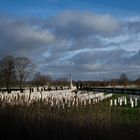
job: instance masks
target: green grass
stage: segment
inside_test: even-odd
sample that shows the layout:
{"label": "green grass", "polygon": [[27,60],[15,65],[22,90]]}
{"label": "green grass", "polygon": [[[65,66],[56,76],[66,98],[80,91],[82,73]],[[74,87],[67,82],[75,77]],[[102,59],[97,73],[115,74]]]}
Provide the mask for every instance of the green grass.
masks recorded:
{"label": "green grass", "polygon": [[112,97],[112,99],[118,98],[119,97],[126,96],[128,99],[128,95],[124,94],[120,94],[114,93]]}
{"label": "green grass", "polygon": [[[4,104],[0,101],[0,122],[1,126],[0,137],[2,140],[11,138],[18,139],[35,139],[40,140],[38,139],[64,140],[66,139],[71,140],[84,140],[103,139],[107,138],[108,139],[115,139],[124,140],[125,138],[130,139],[134,139],[134,137],[138,135],[140,123],[140,108],[131,108],[127,106],[110,107],[110,99],[105,100],[100,103],[83,106],[67,108],[69,107],[64,108],[66,109],[51,108],[47,106],[45,102],[36,102],[28,106],[26,105],[16,105],[12,106],[8,104]],[[112,99],[125,95],[116,94],[112,98]]]}
{"label": "green grass", "polygon": [[[111,107],[111,111],[112,123],[125,124],[140,124],[140,107],[137,107],[131,108],[129,101],[128,95],[126,96],[128,100],[128,104],[125,106],[126,105],[120,106],[115,107],[117,106],[115,106]],[[125,94],[114,94],[112,98],[113,99],[117,99],[118,97],[125,96]]]}

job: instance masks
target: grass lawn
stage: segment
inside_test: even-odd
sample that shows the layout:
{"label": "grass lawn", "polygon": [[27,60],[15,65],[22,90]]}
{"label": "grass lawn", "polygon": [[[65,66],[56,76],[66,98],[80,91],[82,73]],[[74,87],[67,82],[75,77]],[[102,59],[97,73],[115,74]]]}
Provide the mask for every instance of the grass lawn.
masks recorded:
{"label": "grass lawn", "polygon": [[[74,107],[68,108],[67,106],[65,109],[51,108],[47,106],[45,102],[35,102],[29,106],[25,105],[16,105],[12,106],[8,104],[4,104],[0,101],[0,129],[1,127],[0,134],[0,139],[2,140],[6,139],[8,140],[13,138],[23,140],[21,139],[28,140],[34,139],[41,140],[47,139],[54,140],[84,140],[105,139],[105,138],[113,140],[136,139],[140,136],[140,107],[135,108],[131,108],[127,106],[110,107],[110,99],[106,100],[101,102],[101,103],[84,106]],[[125,95],[116,94],[112,98],[112,99]]]}

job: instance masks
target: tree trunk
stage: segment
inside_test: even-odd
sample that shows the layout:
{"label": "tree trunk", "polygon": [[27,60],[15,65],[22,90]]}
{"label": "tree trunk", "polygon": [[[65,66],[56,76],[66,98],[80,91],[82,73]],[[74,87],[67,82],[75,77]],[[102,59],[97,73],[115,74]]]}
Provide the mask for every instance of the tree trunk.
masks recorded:
{"label": "tree trunk", "polygon": [[23,93],[22,84],[22,80],[21,78],[19,84],[20,88],[20,92]]}
{"label": "tree trunk", "polygon": [[1,83],[1,93],[2,91],[2,87],[3,89],[2,81]]}
{"label": "tree trunk", "polygon": [[11,93],[9,86],[9,84],[6,80],[6,88],[8,93]]}

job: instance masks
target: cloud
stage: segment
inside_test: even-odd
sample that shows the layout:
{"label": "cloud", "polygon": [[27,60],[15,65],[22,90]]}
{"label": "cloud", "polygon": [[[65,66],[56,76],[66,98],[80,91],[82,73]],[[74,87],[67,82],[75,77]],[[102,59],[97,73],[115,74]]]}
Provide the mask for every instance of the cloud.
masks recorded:
{"label": "cloud", "polygon": [[[2,56],[10,54],[19,55],[24,55],[28,56],[32,53],[33,56],[34,54],[35,53],[41,51],[41,53],[44,49],[46,50],[46,45],[53,41],[54,37],[53,35],[46,30],[40,30],[36,28],[31,25],[29,25],[21,20],[21,21],[16,19],[12,20],[13,19],[1,19],[0,24],[0,55]],[[43,47],[45,46],[45,48]]]}
{"label": "cloud", "polygon": [[60,37],[75,38],[82,38],[86,37],[90,35],[101,34],[105,34],[107,35],[113,33],[118,30],[120,29],[120,25],[119,21],[109,15],[105,14],[105,15],[94,14],[89,12],[87,12],[66,11],[50,19],[46,25],[46,27],[48,27],[52,29],[52,33],[53,31],[56,35],[60,35]]}
{"label": "cloud", "polygon": [[65,11],[59,14],[49,18],[45,19],[28,18],[8,17],[1,17],[0,26],[0,56],[3,57],[7,55],[25,56],[30,58],[33,62],[37,64],[40,71],[51,74],[55,77],[60,77],[60,75],[69,75],[71,72],[76,79],[88,79],[111,78],[118,77],[122,72],[126,72],[132,78],[136,78],[139,73],[139,61],[140,55],[139,51],[140,39],[140,21],[137,17],[137,20],[131,20],[127,18],[126,20],[118,19],[110,15],[104,14],[100,14],[88,12]]}

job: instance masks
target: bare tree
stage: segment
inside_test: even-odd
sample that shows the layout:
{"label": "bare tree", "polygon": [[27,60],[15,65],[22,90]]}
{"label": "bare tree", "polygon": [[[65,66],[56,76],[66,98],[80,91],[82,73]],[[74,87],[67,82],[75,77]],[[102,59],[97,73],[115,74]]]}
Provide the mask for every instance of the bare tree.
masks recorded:
{"label": "bare tree", "polygon": [[135,80],[135,85],[139,87],[140,85],[140,77]]}
{"label": "bare tree", "polygon": [[123,72],[120,76],[120,81],[121,85],[123,85],[125,87],[129,86],[128,85],[128,79],[126,74],[124,73]]}
{"label": "bare tree", "polygon": [[35,70],[35,66],[36,68],[35,64],[32,63],[31,60],[25,57],[17,57],[16,59],[15,57],[14,65],[16,77],[17,81],[18,79],[20,90],[22,90],[23,83],[29,78],[32,78],[30,77],[34,74]]}
{"label": "bare tree", "polygon": [[4,58],[0,61],[0,73],[1,81],[0,79],[1,83],[1,87],[2,89],[2,84],[4,84],[5,85],[8,92],[9,94],[11,86],[14,82],[15,80],[14,62],[14,57],[12,56],[8,56]]}
{"label": "bare tree", "polygon": [[120,80],[116,79],[111,79],[110,81],[110,85],[114,88],[118,85],[118,81]]}
{"label": "bare tree", "polygon": [[50,75],[43,75],[39,72],[38,72],[34,75],[33,82],[38,88],[38,86],[42,86],[42,87],[47,84],[51,81],[52,81],[52,79]]}
{"label": "bare tree", "polygon": [[66,77],[61,77],[63,78],[59,78],[53,82],[53,85],[57,87],[61,87],[63,90],[63,87],[69,87],[70,86],[69,82],[70,83],[68,78]]}

